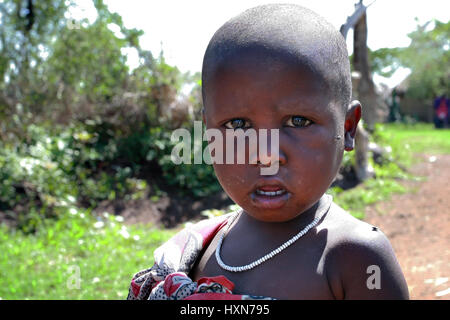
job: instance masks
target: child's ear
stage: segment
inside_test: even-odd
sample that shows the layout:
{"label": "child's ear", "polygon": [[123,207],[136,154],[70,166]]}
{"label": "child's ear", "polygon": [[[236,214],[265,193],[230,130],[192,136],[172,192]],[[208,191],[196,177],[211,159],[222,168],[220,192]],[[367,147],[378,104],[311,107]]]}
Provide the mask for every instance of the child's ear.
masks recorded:
{"label": "child's ear", "polygon": [[357,127],[359,122],[361,118],[362,108],[360,102],[354,99],[349,105],[346,114],[345,122],[344,126],[345,132],[344,137],[344,151],[352,151],[354,148],[354,143]]}

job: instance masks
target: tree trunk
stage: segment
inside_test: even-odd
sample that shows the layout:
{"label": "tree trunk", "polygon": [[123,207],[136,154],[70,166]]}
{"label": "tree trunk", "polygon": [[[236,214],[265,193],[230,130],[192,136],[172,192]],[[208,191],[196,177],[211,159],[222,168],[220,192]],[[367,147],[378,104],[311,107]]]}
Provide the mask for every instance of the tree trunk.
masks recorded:
{"label": "tree trunk", "polygon": [[363,107],[363,112],[362,117],[366,127],[369,132],[373,132],[375,123],[380,120],[377,111],[378,105],[377,96],[372,78],[369,61],[367,45],[367,20],[366,13],[364,13],[354,27],[354,41],[353,64],[355,71],[359,72],[361,76],[358,87],[357,86],[358,97]]}
{"label": "tree trunk", "polygon": [[361,123],[359,123],[357,129],[355,137],[355,169],[356,175],[359,181],[363,181],[374,176],[374,168],[370,164],[368,160],[369,150],[369,135],[363,127]]}
{"label": "tree trunk", "polygon": [[[352,77],[354,89],[353,94],[354,98],[360,101],[363,107],[362,118],[369,131],[372,133],[376,119],[375,111],[377,106],[375,88],[371,75],[369,61],[367,45],[367,22],[365,11],[354,27],[354,40],[353,65],[356,72],[356,76]],[[369,134],[364,128],[361,121],[357,128],[355,139],[355,170],[358,180],[363,181],[374,176],[374,170],[370,165],[368,160],[369,154]]]}
{"label": "tree trunk", "polygon": [[[357,127],[355,138],[355,172],[357,177],[359,181],[363,181],[374,176],[374,170],[370,164],[368,160],[369,154],[369,133],[364,129],[361,120]],[[359,85],[361,78],[360,72],[354,72],[352,75],[352,99],[360,100],[358,92]],[[363,111],[364,114],[364,108]]]}
{"label": "tree trunk", "polygon": [[[362,121],[358,124],[355,137],[355,170],[357,178],[362,181],[374,176],[374,171],[368,160],[369,154],[369,137],[371,132],[373,132],[375,123],[381,120],[381,118],[387,114],[387,108],[380,103],[375,90],[375,86],[373,82],[370,68],[367,44],[367,24],[366,7],[362,4],[361,0],[355,6],[355,12],[348,18],[346,23],[342,25],[340,30],[345,39],[349,28],[354,28],[353,55],[353,66],[355,71],[352,74],[352,98],[360,101],[362,105]],[[384,107],[384,115],[378,111]],[[363,128],[363,121],[368,131]]]}

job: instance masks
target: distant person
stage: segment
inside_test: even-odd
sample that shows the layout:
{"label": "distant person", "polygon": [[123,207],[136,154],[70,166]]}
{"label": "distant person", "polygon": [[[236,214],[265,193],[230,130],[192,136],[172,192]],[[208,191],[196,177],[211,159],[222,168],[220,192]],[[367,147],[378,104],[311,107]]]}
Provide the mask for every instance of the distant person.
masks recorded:
{"label": "distant person", "polygon": [[[214,164],[215,173],[224,190],[242,209],[226,215],[203,221],[184,229],[155,251],[155,264],[133,276],[127,299],[260,299],[265,298],[288,299],[409,299],[408,288],[392,247],[385,235],[379,229],[352,216],[334,203],[331,196],[326,194],[340,167],[344,151],[353,151],[355,134],[361,115],[361,107],[358,101],[351,102],[351,75],[346,43],[341,34],[314,12],[294,4],[274,4],[249,9],[226,23],[215,33],[208,46],[203,60],[202,83],[204,110],[204,121],[207,129],[213,128],[225,135],[226,130],[275,129],[279,132],[278,157],[269,156],[249,164]],[[260,168],[279,163],[279,171],[272,175],[260,175]]]}
{"label": "distant person", "polygon": [[447,128],[449,124],[449,116],[450,102],[448,98],[447,99],[445,95],[442,95],[434,100],[434,119],[435,127],[438,128]]}
{"label": "distant person", "polygon": [[392,122],[396,122],[401,120],[400,107],[400,99],[403,95],[403,92],[395,87],[392,91],[391,96],[391,102],[389,105],[389,121]]}

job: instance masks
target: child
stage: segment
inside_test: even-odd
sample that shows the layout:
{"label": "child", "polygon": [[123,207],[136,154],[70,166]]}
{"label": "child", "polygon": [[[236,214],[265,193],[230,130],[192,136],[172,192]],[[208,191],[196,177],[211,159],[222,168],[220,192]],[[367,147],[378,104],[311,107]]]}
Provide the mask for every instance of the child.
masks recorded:
{"label": "child", "polygon": [[[192,227],[183,230],[155,251],[155,265],[136,274],[131,283],[128,299],[253,299],[264,298],[287,299],[409,299],[406,283],[389,241],[380,230],[355,218],[333,203],[331,196],[325,194],[339,169],[344,151],[352,151],[356,128],[361,116],[361,107],[358,101],[351,102],[351,79],[346,43],[341,35],[318,15],[304,8],[289,4],[275,4],[253,8],[230,20],[216,32],[209,44],[204,57],[202,75],[204,110],[204,121],[207,128],[216,128],[225,134],[225,129],[279,129],[279,147],[277,159],[269,154],[265,159],[259,158],[256,164],[214,164],[215,172],[224,190],[243,210],[210,220],[201,221]],[[270,164],[278,160],[279,169],[275,175],[261,175],[259,169]]]}

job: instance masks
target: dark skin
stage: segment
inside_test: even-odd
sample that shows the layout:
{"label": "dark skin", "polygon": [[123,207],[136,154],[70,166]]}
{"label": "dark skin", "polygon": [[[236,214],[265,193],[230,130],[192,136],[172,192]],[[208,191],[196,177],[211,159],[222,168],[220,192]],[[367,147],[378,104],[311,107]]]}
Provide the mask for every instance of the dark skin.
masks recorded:
{"label": "dark skin", "polygon": [[[361,105],[355,100],[345,109],[331,94],[330,86],[325,77],[302,63],[293,64],[281,59],[275,61],[262,57],[249,54],[232,59],[220,67],[208,83],[205,105],[204,120],[207,127],[222,130],[224,137],[226,128],[279,129],[279,171],[273,176],[260,176],[261,167],[275,161],[270,155],[256,164],[214,164],[216,175],[227,194],[244,210],[226,235],[222,246],[221,257],[230,266],[240,266],[253,262],[279,246],[296,234],[324,210],[325,203],[322,197],[332,182],[339,168],[344,150],[351,151],[357,125],[361,116]],[[236,273],[225,271],[218,266],[214,254],[219,236],[225,229],[218,233],[191,272],[190,276],[195,280],[204,277],[224,275],[235,284],[234,293],[241,294],[261,295],[281,299],[408,299],[407,285],[389,242],[381,231],[353,217],[334,204],[318,225],[288,248],[252,270]],[[284,193],[274,205],[267,206],[255,193],[258,188],[280,188]],[[379,266],[381,273],[381,288],[369,290],[366,283],[369,276],[366,269],[371,265]]]}

